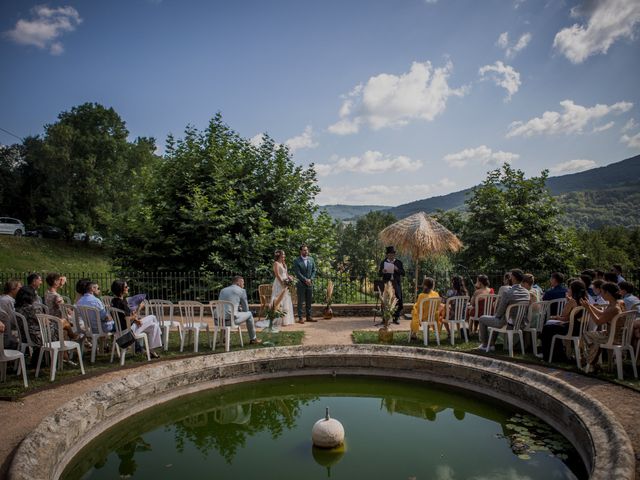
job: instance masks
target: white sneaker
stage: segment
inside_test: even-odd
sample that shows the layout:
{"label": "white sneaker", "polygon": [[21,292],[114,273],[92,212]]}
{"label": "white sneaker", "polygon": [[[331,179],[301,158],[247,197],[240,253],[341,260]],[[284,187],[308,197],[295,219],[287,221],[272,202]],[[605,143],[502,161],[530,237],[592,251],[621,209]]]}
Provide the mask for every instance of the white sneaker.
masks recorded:
{"label": "white sneaker", "polygon": [[485,344],[481,344],[477,349],[477,350],[481,350],[486,351],[487,347]]}

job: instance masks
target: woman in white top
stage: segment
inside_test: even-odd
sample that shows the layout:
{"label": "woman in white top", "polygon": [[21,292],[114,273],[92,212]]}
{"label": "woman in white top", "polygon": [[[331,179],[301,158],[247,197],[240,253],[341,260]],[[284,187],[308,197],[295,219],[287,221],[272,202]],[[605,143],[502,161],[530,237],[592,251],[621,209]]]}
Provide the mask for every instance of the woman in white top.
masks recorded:
{"label": "woman in white top", "polygon": [[282,319],[280,325],[283,326],[289,325],[294,323],[294,314],[291,296],[288,287],[293,282],[293,278],[288,273],[285,261],[286,256],[284,250],[276,250],[274,254],[273,272],[275,277],[272,290],[271,304],[278,297],[283,290],[287,290],[281,302],[280,307],[285,313],[285,315]]}

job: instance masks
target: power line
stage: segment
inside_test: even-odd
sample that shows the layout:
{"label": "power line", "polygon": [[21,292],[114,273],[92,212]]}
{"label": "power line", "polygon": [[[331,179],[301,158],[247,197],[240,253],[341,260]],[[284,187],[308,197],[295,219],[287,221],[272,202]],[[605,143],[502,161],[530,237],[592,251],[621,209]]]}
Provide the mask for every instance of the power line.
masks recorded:
{"label": "power line", "polygon": [[21,137],[1,127],[0,126],[0,131],[4,132],[22,141],[24,141],[24,138]]}

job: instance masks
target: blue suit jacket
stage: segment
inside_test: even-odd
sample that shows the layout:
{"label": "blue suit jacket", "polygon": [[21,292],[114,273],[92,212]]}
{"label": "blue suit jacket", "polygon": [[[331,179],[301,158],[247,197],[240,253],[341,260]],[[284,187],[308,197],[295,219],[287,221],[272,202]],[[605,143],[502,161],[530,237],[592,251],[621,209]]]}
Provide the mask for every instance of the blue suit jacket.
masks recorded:
{"label": "blue suit jacket", "polygon": [[294,269],[294,273],[298,281],[298,285],[302,286],[306,286],[305,281],[308,279],[314,281],[316,274],[316,268],[314,259],[311,256],[307,257],[307,266],[304,261],[300,256],[294,260],[293,265]]}

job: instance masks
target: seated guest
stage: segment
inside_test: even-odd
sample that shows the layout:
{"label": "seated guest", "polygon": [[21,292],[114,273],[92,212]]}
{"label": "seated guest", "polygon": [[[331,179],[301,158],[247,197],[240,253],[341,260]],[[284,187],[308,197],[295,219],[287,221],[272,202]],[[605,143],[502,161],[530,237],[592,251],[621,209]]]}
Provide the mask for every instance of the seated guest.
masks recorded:
{"label": "seated guest", "polygon": [[525,274],[519,269],[513,269],[510,273],[511,283],[513,284],[510,289],[503,294],[498,300],[495,315],[484,315],[479,318],[479,335],[481,344],[479,349],[484,350],[488,347],[492,349],[493,345],[488,345],[488,327],[503,327],[506,323],[511,323],[512,319],[505,318],[505,314],[508,306],[514,304],[529,303],[530,299],[530,294],[521,284]]}
{"label": "seated guest", "polygon": [[[580,280],[585,284],[587,297],[590,303],[595,303],[595,293],[592,288],[592,283],[595,274],[594,270],[585,270],[580,275]],[[594,275],[590,275],[590,274],[585,272],[593,272]]]}
{"label": "seated guest", "polygon": [[76,340],[78,338],[78,334],[74,332],[71,324],[61,310],[61,305],[65,302],[61,295],[57,293],[58,290],[62,284],[64,277],[57,273],[53,272],[46,275],[46,281],[49,287],[45,293],[44,300],[45,304],[48,308],[49,314],[62,319],[63,326],[65,333],[65,337],[72,340]]}
{"label": "seated guest", "polygon": [[595,270],[595,275],[594,279],[596,280],[600,280],[604,281],[604,271],[602,270]]}
{"label": "seated guest", "polygon": [[619,283],[620,294],[624,303],[625,312],[631,310],[635,307],[635,308],[640,313],[640,298],[634,295],[635,287],[631,282],[623,281]]}
{"label": "seated guest", "polygon": [[540,301],[539,293],[537,289],[532,289],[535,282],[534,276],[529,273],[524,275],[521,285],[529,292],[530,298],[530,303],[532,303]]}
{"label": "seated guest", "polygon": [[[550,355],[552,339],[554,335],[567,335],[569,327],[569,321],[572,310],[580,306],[581,300],[588,300],[587,297],[585,285],[581,280],[575,280],[569,284],[569,290],[567,293],[567,302],[563,311],[562,315],[551,316],[549,321],[544,325],[541,336],[543,360],[548,360]],[[556,341],[555,343],[553,356],[554,360],[564,362],[568,360],[561,341]],[[580,321],[583,312],[580,312],[575,318],[572,335],[577,336],[580,332]]]}
{"label": "seated guest", "polygon": [[76,295],[74,303],[77,304],[84,294],[88,283],[92,281],[88,278],[81,278],[76,282],[75,289]]}
{"label": "seated guest", "polygon": [[611,271],[617,275],[617,283],[619,284],[624,281],[626,280],[623,276],[622,266],[618,264],[614,264]]}
{"label": "seated guest", "polygon": [[33,289],[36,296],[36,303],[43,303],[41,298],[38,293],[41,285],[43,283],[41,275],[37,273],[31,273],[27,278],[27,286]]}
{"label": "seated guest", "polygon": [[[140,319],[138,314],[139,309],[132,312],[125,298],[128,294],[129,288],[126,282],[122,280],[115,280],[111,286],[111,290],[114,296],[111,301],[111,306],[123,311],[125,315],[119,314],[119,320],[122,331],[127,328],[127,324],[126,320],[129,319],[131,323],[131,330],[135,333],[146,333],[151,351],[162,346],[161,335],[161,329],[157,319],[154,315],[148,315]],[[150,355],[154,358],[159,358],[158,354],[152,351]]]}
{"label": "seated guest", "polygon": [[503,283],[501,287],[500,287],[498,291],[498,295],[501,296],[503,295],[511,288],[512,284],[511,274],[510,272],[506,272],[503,277]]}
{"label": "seated guest", "polygon": [[[37,297],[33,288],[29,286],[22,286],[17,293],[15,301],[15,311],[24,316],[27,322],[27,327],[30,338],[35,345],[30,362],[30,367],[36,368],[40,350],[39,346],[43,345],[42,337],[37,315],[38,313],[34,307]],[[19,330],[23,341],[26,342],[26,335],[22,324],[18,324]]]}
{"label": "seated guest", "polygon": [[[609,324],[614,317],[622,311],[618,302],[620,295],[619,288],[617,284],[613,282],[605,282],[602,286],[601,290],[603,298],[607,301],[607,306],[604,311],[599,310],[585,299],[580,300],[580,305],[584,307],[588,310],[595,324],[599,326]],[[596,361],[600,351],[600,345],[606,343],[608,340],[610,332],[606,331],[585,331],[583,334],[583,347],[585,350],[583,357],[583,362],[585,367],[591,366],[595,368]],[[617,323],[615,338],[619,341],[625,323]]]}
{"label": "seated guest", "polygon": [[[422,318],[419,318],[419,305],[422,300],[428,298],[435,298],[439,299],[440,295],[434,290],[435,284],[434,278],[426,277],[423,282],[423,290],[419,295],[413,306],[412,313],[412,318],[410,327],[411,335],[410,340],[417,340],[417,332],[419,331],[422,320],[426,318],[427,312],[423,307]],[[444,307],[444,305],[440,304],[436,316],[435,320],[438,321]]]}
{"label": "seated guest", "polygon": [[455,296],[468,296],[468,291],[464,283],[463,276],[457,275],[451,278],[451,285],[450,289],[446,292],[445,297],[448,298]]}
{"label": "seated guest", "polygon": [[[544,294],[542,300],[547,301],[566,298],[567,289],[563,285],[564,279],[564,275],[559,272],[553,272],[550,277],[550,288]],[[558,315],[557,304],[553,304],[550,313],[552,315]]]}
{"label": "seated guest", "polygon": [[618,283],[618,274],[615,272],[605,272],[604,275],[604,280],[605,282]]}
{"label": "seated guest", "polygon": [[3,334],[3,343],[5,348],[10,349],[16,349],[19,345],[19,339],[13,332],[18,330],[18,327],[14,313],[15,311],[15,298],[22,285],[20,281],[16,279],[11,279],[4,283],[3,291],[3,295],[0,296],[0,311],[5,314],[0,316],[0,320],[4,327]]}
{"label": "seated guest", "polygon": [[[115,331],[114,321],[108,317],[108,313],[102,302],[97,296],[100,290],[99,286],[96,282],[90,281],[85,284],[85,292],[76,305],[79,306],[87,306],[97,308],[100,313],[100,319],[102,326],[102,332],[111,332]],[[98,326],[92,323],[91,328],[93,332],[97,332]],[[89,319],[94,322],[94,318]]]}
{"label": "seated guest", "polygon": [[597,279],[592,282],[591,287],[594,294],[593,301],[590,301],[593,299],[589,299],[590,303],[598,305],[608,304],[602,297],[601,292],[601,288],[604,282],[602,279]]}
{"label": "seated guest", "polygon": [[[475,308],[476,299],[481,295],[494,294],[494,289],[489,286],[489,278],[485,275],[479,274],[476,279],[474,292],[470,299],[468,308],[469,310],[469,317],[472,317],[476,315]],[[481,311],[485,308],[482,302],[479,306]]]}
{"label": "seated guest", "polygon": [[[220,291],[219,300],[230,301],[235,307],[236,313],[232,321],[237,325],[246,322],[248,332],[251,344],[259,344],[263,342],[256,337],[254,320],[252,314],[249,310],[246,291],[244,288],[244,278],[241,276],[234,276],[232,280],[232,285],[224,288]],[[226,315],[230,315],[232,312],[226,312]]]}

